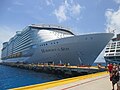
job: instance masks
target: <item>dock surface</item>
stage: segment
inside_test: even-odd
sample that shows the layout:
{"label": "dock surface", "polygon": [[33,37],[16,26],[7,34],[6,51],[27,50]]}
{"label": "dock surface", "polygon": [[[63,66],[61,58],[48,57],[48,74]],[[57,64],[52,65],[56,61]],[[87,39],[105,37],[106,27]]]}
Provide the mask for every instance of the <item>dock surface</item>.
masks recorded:
{"label": "dock surface", "polygon": [[107,75],[103,75],[105,76],[94,77],[96,78],[91,78],[83,80],[82,80],[75,82],[74,82],[60,86],[55,87],[47,89],[45,90],[112,90],[112,85],[110,81],[109,80],[109,76]]}
{"label": "dock surface", "polygon": [[[28,86],[18,88],[10,89],[12,90],[112,90],[112,85],[109,79],[109,74],[106,72],[102,72],[98,73],[92,74],[81,76],[70,78],[65,79],[61,80],[54,81],[41,84],[39,84]],[[116,89],[116,86],[115,87]]]}

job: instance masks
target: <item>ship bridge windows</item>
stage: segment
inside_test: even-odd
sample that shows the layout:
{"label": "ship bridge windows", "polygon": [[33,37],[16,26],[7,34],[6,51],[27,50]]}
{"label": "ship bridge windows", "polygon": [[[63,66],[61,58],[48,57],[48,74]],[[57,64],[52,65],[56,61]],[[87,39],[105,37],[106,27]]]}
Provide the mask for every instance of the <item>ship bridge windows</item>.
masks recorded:
{"label": "ship bridge windows", "polygon": [[46,46],[50,44],[53,45],[54,44],[58,44],[60,42],[53,42],[49,43],[45,43],[40,45],[41,46]]}
{"label": "ship bridge windows", "polygon": [[110,51],[105,51],[106,53]]}
{"label": "ship bridge windows", "polygon": [[120,50],[116,50],[116,52],[120,52]]}
{"label": "ship bridge windows", "polygon": [[110,50],[110,52],[115,52],[115,50]]}

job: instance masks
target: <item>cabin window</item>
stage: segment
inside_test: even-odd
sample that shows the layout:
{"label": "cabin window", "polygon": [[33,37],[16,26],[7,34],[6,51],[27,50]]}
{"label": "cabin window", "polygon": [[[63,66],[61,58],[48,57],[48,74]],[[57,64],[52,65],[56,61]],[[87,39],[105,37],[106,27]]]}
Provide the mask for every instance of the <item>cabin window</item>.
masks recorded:
{"label": "cabin window", "polygon": [[110,50],[110,52],[114,52],[116,50]]}
{"label": "cabin window", "polygon": [[120,52],[120,50],[116,50],[116,52]]}
{"label": "cabin window", "polygon": [[90,38],[93,39],[93,37]]}

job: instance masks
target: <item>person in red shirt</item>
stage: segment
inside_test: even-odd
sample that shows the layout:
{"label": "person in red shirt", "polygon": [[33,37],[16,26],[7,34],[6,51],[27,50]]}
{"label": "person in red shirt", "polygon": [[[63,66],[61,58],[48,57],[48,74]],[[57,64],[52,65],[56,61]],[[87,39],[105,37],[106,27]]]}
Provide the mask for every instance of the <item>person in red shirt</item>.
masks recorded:
{"label": "person in red shirt", "polygon": [[113,65],[112,64],[108,64],[108,67],[107,65],[109,73],[111,73],[113,68]]}

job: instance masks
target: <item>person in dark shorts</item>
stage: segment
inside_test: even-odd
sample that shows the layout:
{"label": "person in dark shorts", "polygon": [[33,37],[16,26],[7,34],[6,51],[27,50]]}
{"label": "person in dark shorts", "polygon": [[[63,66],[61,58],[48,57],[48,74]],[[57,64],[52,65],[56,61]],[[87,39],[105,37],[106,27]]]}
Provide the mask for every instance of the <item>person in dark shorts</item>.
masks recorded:
{"label": "person in dark shorts", "polygon": [[117,67],[114,67],[111,72],[111,76],[110,74],[112,83],[113,89],[111,90],[114,90],[114,86],[119,80],[119,71]]}

